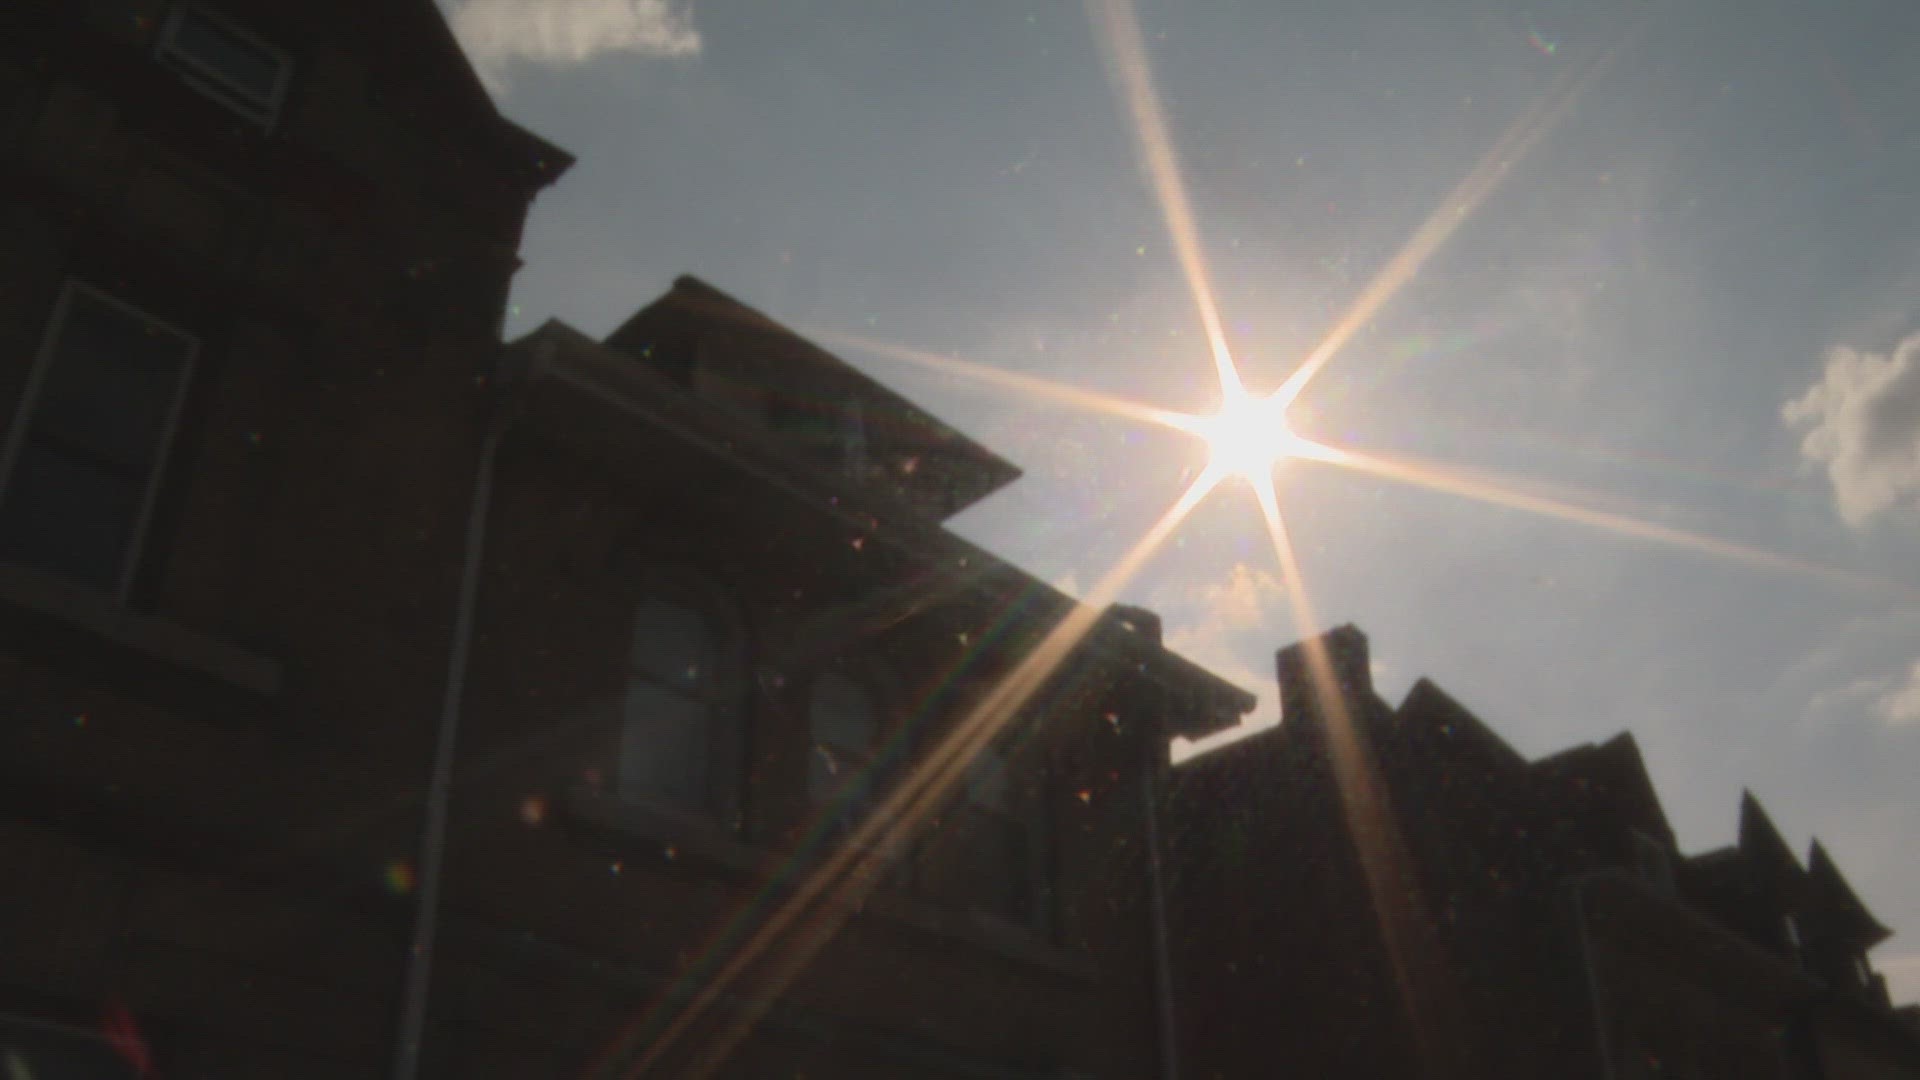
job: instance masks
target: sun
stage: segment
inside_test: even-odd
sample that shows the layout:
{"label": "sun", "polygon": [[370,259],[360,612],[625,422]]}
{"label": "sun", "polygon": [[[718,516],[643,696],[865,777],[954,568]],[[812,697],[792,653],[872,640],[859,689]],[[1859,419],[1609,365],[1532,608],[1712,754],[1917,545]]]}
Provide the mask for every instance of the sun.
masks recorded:
{"label": "sun", "polygon": [[1241,391],[1230,395],[1219,411],[1211,416],[1195,418],[1192,424],[1193,432],[1206,442],[1210,455],[1210,469],[1224,476],[1239,476],[1258,485],[1267,482],[1274,468],[1285,460],[1302,455],[1308,445],[1289,425],[1285,403],[1276,395],[1259,398]]}

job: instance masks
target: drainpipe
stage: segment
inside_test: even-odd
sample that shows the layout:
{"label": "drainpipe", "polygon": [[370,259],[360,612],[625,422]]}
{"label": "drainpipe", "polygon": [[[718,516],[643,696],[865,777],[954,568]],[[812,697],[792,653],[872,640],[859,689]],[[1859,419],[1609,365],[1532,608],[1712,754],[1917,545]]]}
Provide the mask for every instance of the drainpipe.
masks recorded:
{"label": "drainpipe", "polygon": [[1581,954],[1590,1000],[1597,1050],[1601,1067],[1601,1080],[1616,1080],[1611,1041],[1604,1007],[1602,991],[1594,961],[1594,955],[1585,903],[1585,888],[1593,876],[1590,872],[1574,876],[1570,881]]}
{"label": "drainpipe", "polygon": [[1155,756],[1153,740],[1148,739],[1144,755],[1148,766],[1142,772],[1141,786],[1145,807],[1145,819],[1149,874],[1155,997],[1160,1038],[1161,1080],[1179,1080],[1179,1053],[1175,1020],[1167,910],[1158,808],[1159,788],[1155,781],[1165,761]]}
{"label": "drainpipe", "polygon": [[498,400],[479,457],[465,535],[463,565],[419,851],[418,885],[393,1070],[393,1080],[416,1080],[420,1072],[437,931],[450,798],[453,785],[456,742],[469,663],[484,540],[499,449],[513,418]]}

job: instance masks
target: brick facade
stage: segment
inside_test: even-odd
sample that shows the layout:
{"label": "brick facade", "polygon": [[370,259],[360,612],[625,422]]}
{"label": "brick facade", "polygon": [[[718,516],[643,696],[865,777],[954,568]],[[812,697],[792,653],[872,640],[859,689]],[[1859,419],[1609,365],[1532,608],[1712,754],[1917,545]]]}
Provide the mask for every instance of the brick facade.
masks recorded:
{"label": "brick facade", "polygon": [[[451,785],[420,1075],[550,1077],[632,1059],[869,812],[1071,610],[1070,600],[942,529],[941,518],[1017,476],[1011,465],[714,289],[685,281],[606,344],[554,324],[504,350],[498,335],[526,206],[569,166],[567,155],[499,118],[430,2],[30,3],[29,30],[0,44],[1,418],[9,425],[1,511],[0,685],[0,1048],[46,1076],[366,1076],[392,1068],[423,883],[422,835],[457,628],[473,635]],[[1109,612],[928,810],[925,827],[883,855],[875,888],[720,1066],[726,1075],[1149,1076],[1161,1051],[1144,821],[1168,736],[1229,723],[1251,700],[1164,650],[1146,613]],[[656,1072],[676,1074],[736,1018],[758,1009],[759,973],[729,988]],[[250,57],[231,71],[192,50],[191,30]],[[463,559],[480,550],[473,607],[461,607]],[[492,509],[469,535],[478,475]],[[676,777],[657,763],[670,751],[699,767]],[[800,417],[782,401],[811,396],[829,406]]]}

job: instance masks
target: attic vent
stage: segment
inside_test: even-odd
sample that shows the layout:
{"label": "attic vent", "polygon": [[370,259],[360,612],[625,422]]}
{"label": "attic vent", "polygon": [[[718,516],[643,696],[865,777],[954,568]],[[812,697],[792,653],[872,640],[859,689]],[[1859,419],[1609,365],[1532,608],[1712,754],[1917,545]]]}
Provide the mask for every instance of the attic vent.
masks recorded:
{"label": "attic vent", "polygon": [[275,46],[198,5],[182,5],[171,11],[158,37],[156,60],[177,72],[195,90],[229,108],[263,130],[273,129],[285,98],[292,70],[291,58]]}

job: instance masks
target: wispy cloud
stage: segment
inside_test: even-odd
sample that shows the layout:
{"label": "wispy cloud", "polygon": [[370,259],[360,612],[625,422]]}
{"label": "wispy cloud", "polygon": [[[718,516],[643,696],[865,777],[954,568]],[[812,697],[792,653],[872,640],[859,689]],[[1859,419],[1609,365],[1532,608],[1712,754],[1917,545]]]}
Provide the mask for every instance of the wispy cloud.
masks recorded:
{"label": "wispy cloud", "polygon": [[583,63],[607,52],[662,56],[691,56],[702,51],[702,38],[686,8],[669,0],[459,0],[452,10],[451,25],[484,80],[497,92],[505,87],[507,73],[517,62],[561,66]]}
{"label": "wispy cloud", "polygon": [[1907,335],[1891,352],[1878,353],[1842,347],[1829,352],[1822,380],[1783,407],[1782,416],[1788,426],[1802,434],[1800,452],[1807,461],[1825,467],[1833,487],[1838,512],[1849,525],[1860,528],[1885,511],[1905,503],[1920,502],[1920,333]]}
{"label": "wispy cloud", "polygon": [[1893,726],[1920,725],[1920,661],[1916,661],[1909,670],[1904,683],[1887,691],[1875,703],[1875,712],[1884,721]]}
{"label": "wispy cloud", "polygon": [[1236,627],[1246,628],[1258,625],[1263,621],[1267,600],[1280,596],[1281,584],[1275,575],[1264,569],[1255,569],[1243,562],[1233,566],[1224,580],[1208,584],[1204,589],[1203,599],[1209,612]]}

